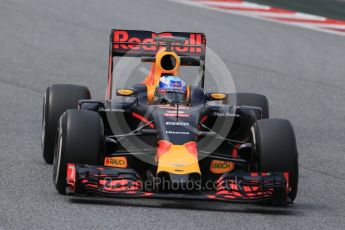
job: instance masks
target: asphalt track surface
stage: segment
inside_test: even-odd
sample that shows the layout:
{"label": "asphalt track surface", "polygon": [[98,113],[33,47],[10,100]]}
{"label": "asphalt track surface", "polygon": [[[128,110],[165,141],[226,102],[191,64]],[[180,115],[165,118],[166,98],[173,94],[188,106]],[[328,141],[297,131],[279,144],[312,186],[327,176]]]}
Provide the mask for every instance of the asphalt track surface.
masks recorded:
{"label": "asphalt track surface", "polygon": [[[345,154],[345,122],[345,37],[245,17],[222,13],[166,1],[102,0],[76,0],[72,1],[60,0],[0,0],[0,162],[0,229],[73,229],[77,228],[150,229],[344,229],[345,192]],[[219,203],[154,200],[85,200],[58,195],[52,184],[52,166],[45,165],[41,156],[40,144],[42,96],[46,87],[55,83],[74,83],[88,85],[95,98],[103,98],[105,90],[107,65],[108,37],[111,28],[146,29],[156,31],[201,31],[207,34],[209,47],[216,51],[228,66],[234,76],[238,91],[264,93],[271,103],[271,116],[290,119],[295,128],[299,150],[300,178],[300,189],[295,204],[290,207],[268,207]]]}

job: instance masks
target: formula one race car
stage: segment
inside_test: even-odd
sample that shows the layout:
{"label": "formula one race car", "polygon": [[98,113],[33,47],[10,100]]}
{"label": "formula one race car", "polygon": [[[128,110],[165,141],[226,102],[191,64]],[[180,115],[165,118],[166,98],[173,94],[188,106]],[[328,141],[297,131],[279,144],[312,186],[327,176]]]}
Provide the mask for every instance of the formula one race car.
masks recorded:
{"label": "formula one race car", "polygon": [[[42,130],[42,147],[43,157],[46,162],[53,165],[53,181],[58,192],[62,194],[103,195],[114,197],[188,199],[228,201],[233,202],[292,203],[296,197],[298,181],[298,156],[294,132],[289,121],[282,119],[269,119],[269,108],[266,96],[250,93],[206,92],[205,81],[205,68],[206,36],[201,33],[170,32],[156,33],[149,31],[125,30],[111,30],[110,42],[109,70],[105,101],[92,100],[88,88],[82,86],[62,84],[48,87],[44,96]],[[131,58],[151,66],[147,73],[138,73],[126,82],[129,86],[125,88],[116,83],[115,75],[120,81],[123,76],[114,71],[115,56],[120,59]],[[181,79],[180,70],[182,68],[198,68],[198,80],[196,84],[188,85]],[[133,83],[134,78],[143,75],[143,81]]]}

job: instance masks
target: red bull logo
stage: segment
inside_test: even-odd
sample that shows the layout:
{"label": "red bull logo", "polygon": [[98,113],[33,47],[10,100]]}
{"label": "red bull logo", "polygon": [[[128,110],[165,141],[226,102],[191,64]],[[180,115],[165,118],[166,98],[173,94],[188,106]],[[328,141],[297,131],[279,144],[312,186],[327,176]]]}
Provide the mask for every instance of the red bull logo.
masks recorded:
{"label": "red bull logo", "polygon": [[157,33],[146,31],[135,31],[117,30],[113,30],[113,49],[128,50],[132,49],[133,50],[157,51],[156,41],[154,43],[153,39],[158,36],[163,37],[169,37],[173,36],[186,37],[186,39],[183,45],[174,44],[171,49],[176,52],[202,53],[203,51],[202,45],[206,44],[205,43],[205,36],[200,33],[183,33],[175,32],[177,33],[171,32]]}

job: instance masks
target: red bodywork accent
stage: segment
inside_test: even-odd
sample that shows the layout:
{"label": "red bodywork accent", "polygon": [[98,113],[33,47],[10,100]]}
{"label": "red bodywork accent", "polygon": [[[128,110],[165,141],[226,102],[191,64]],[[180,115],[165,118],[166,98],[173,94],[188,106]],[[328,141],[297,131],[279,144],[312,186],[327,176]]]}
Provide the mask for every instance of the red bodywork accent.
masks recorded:
{"label": "red bodywork accent", "polygon": [[184,144],[184,145],[193,156],[197,157],[197,152],[198,154],[197,147],[197,143],[193,141],[194,142],[188,142]]}
{"label": "red bodywork accent", "polygon": [[286,181],[286,192],[289,193],[290,191],[289,177],[289,173],[288,172],[284,172],[283,175]]}
{"label": "red bodywork accent", "polygon": [[209,115],[206,115],[202,117],[200,121],[201,125],[202,124],[207,120],[208,116]]}
{"label": "red bodywork accent", "polygon": [[[263,189],[259,186],[254,184],[259,183],[258,182],[254,177],[251,181],[254,185],[242,185],[240,180],[234,179],[226,179],[222,177],[220,177],[216,183],[217,187],[216,195],[220,195],[225,197],[223,198],[236,199],[236,198],[243,199],[255,199],[260,197],[261,198],[268,198],[272,196],[274,192],[274,188]],[[259,176],[259,173],[251,173],[251,176]],[[266,176],[269,174],[265,173],[260,173],[260,176]]]}
{"label": "red bodywork accent", "polygon": [[132,112],[132,116],[140,120],[146,124],[148,124],[153,130],[155,127],[153,123],[152,123],[144,117],[139,114],[138,114],[134,112]]}
{"label": "red bodywork accent", "polygon": [[[157,146],[157,155],[156,160],[159,160],[160,156],[169,151],[171,147],[173,144],[168,141],[164,140],[159,140]],[[190,153],[194,156],[197,157],[197,143],[195,142],[188,142],[184,144],[184,145],[188,151]]]}
{"label": "red bodywork accent", "polygon": [[76,186],[76,169],[75,164],[71,163],[68,163],[67,166],[67,170],[66,174],[67,186],[72,190],[70,191],[75,191],[76,187],[75,184]]}
{"label": "red bodywork accent", "polygon": [[232,150],[232,157],[234,158],[238,158],[238,150],[237,150],[240,145],[241,144],[236,144],[234,148]]}
{"label": "red bodywork accent", "polygon": [[202,124],[207,120],[208,116],[209,115],[206,115],[202,117],[198,126],[198,128],[199,130],[201,125],[199,124]]}
{"label": "red bodywork accent", "polygon": [[168,141],[164,140],[159,140],[161,141],[158,141],[157,147],[157,151],[156,160],[159,160],[160,156],[165,153],[168,152],[173,144]]}

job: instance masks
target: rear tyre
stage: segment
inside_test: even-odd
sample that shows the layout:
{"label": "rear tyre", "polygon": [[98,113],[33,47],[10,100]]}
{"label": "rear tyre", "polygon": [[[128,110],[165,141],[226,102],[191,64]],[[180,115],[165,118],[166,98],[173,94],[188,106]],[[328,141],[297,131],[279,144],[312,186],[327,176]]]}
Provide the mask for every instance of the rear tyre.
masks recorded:
{"label": "rear tyre", "polygon": [[262,119],[266,119],[269,118],[269,103],[266,97],[266,96],[260,94],[250,93],[236,93],[237,101],[237,106],[251,106],[260,107],[262,110]]}
{"label": "rear tyre", "polygon": [[254,124],[252,128],[254,152],[257,159],[257,170],[260,172],[289,172],[289,183],[291,187],[291,190],[288,195],[292,201],[296,198],[298,186],[298,155],[295,136],[293,128],[289,121],[282,119],[267,119],[263,120],[259,120]]}
{"label": "rear tyre", "polygon": [[46,163],[51,164],[53,163],[54,147],[57,128],[59,119],[62,113],[68,109],[76,109],[78,106],[78,101],[82,99],[90,99],[90,92],[87,87],[75,85],[57,84],[47,88],[44,97],[43,104],[42,127],[42,136],[41,145],[43,157]]}
{"label": "rear tyre", "polygon": [[67,163],[74,163],[96,165],[100,164],[104,148],[104,131],[103,122],[98,113],[92,111],[82,110],[68,110],[60,117],[59,124],[57,142],[54,155],[53,176],[53,180],[57,191],[61,194],[65,194],[66,185],[66,177]]}

